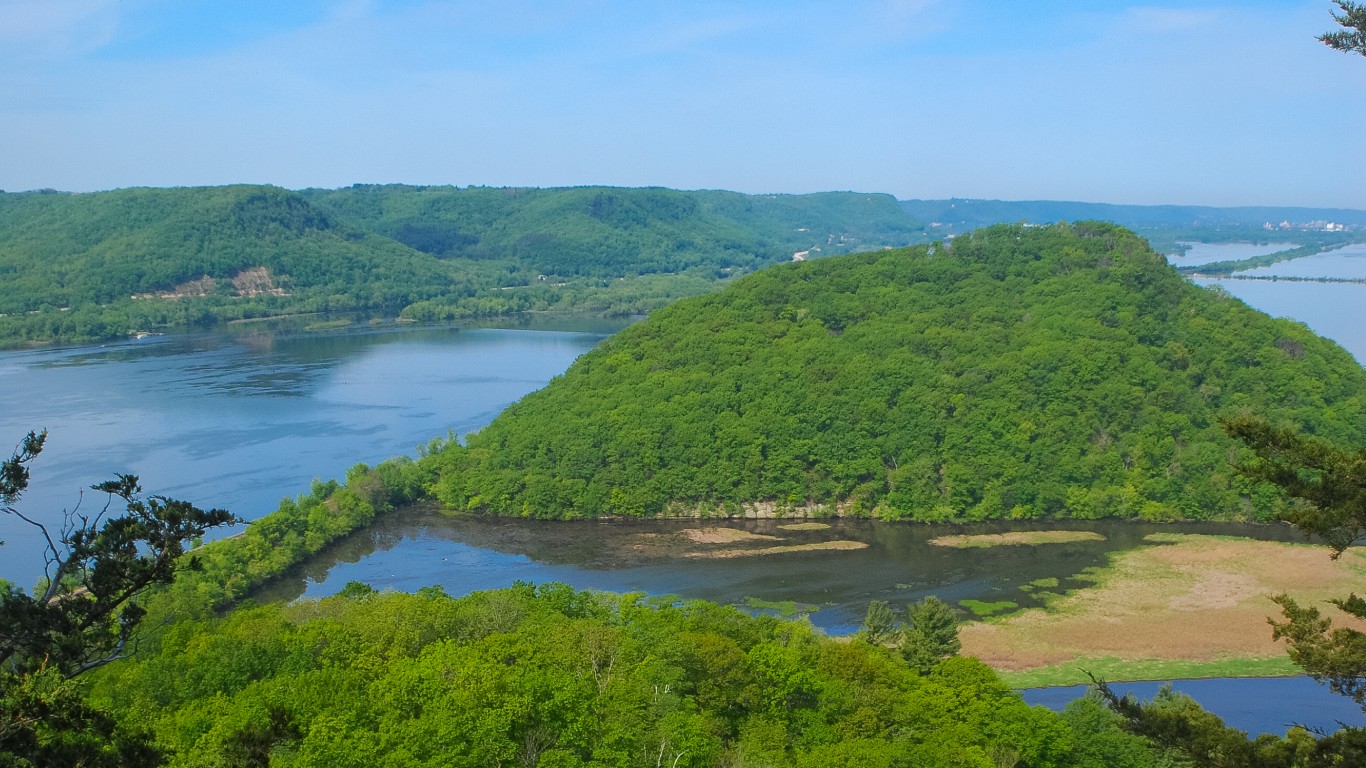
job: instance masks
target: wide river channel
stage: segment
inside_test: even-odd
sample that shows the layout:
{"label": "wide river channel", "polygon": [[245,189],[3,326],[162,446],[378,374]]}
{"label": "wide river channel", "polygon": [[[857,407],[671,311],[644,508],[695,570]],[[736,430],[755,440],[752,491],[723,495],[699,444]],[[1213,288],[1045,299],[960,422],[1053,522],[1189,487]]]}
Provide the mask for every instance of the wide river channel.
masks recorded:
{"label": "wide river channel", "polygon": [[[20,506],[50,523],[78,503],[87,511],[101,499],[80,490],[117,472],[139,474],[147,491],[228,509],[249,520],[273,511],[281,498],[305,491],[313,480],[341,477],[350,465],[412,453],[433,438],[477,430],[513,401],[544,384],[625,322],[573,319],[541,322],[532,327],[405,327],[359,324],[348,331],[323,334],[265,324],[234,325],[217,332],[161,336],[107,345],[0,353],[0,439],[12,444],[31,428],[49,430],[48,448],[33,466],[33,485]],[[905,601],[933,593],[949,600],[1011,601],[1031,606],[1030,582],[1057,578],[1060,591],[1076,585],[1086,569],[1103,565],[1110,551],[1143,545],[1149,526],[1109,522],[1070,526],[1103,534],[1100,541],[961,551],[928,543],[949,528],[837,520],[822,530],[790,530],[780,521],[737,521],[728,525],[781,546],[836,540],[863,542],[866,548],[846,551],[790,551],[749,557],[716,557],[725,547],[692,539],[682,523],[547,522],[450,518],[425,508],[395,512],[371,529],[341,542],[260,597],[286,599],[329,595],[352,579],[402,591],[440,583],[452,595],[521,581],[561,580],[578,587],[708,599],[758,610],[800,613],[831,633],[851,632],[870,599]],[[1366,284],[1219,281],[1231,293],[1273,314],[1296,316],[1366,360]],[[1337,720],[1360,723],[1361,711],[1303,680],[1297,689],[1255,696],[1272,704],[1254,715],[1219,708],[1220,694],[1206,691],[1198,697],[1242,728],[1281,732],[1287,719],[1331,728]],[[28,587],[41,576],[40,538],[19,520],[0,515],[0,577]],[[1295,540],[1284,527],[1191,525],[1179,529]],[[1027,525],[975,525],[969,532],[995,532]],[[1031,700],[1054,704],[1058,694],[1030,692]],[[1245,706],[1249,695],[1227,694],[1225,701]]]}

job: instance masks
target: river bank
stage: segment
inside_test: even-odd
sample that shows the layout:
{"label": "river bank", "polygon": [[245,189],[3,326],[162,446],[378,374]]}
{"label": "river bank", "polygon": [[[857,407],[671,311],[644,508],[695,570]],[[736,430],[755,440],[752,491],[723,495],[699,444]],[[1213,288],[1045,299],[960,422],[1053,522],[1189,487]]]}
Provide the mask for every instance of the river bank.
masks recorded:
{"label": "river bank", "polygon": [[1334,562],[1324,547],[1304,544],[1299,533],[1287,526],[1214,524],[1147,524],[1134,521],[1007,522],[935,525],[830,518],[823,521],[767,520],[542,521],[443,515],[431,510],[393,515],[342,542],[260,598],[282,600],[330,595],[352,580],[407,592],[436,584],[453,595],[501,586],[512,580],[565,582],[579,588],[703,599],[744,608],[778,604],[803,606],[797,613],[830,635],[855,633],[871,600],[884,600],[897,609],[932,593],[961,608],[965,654],[981,657],[1016,687],[1086,683],[1085,670],[1112,680],[1288,675],[1298,673],[1271,635],[1265,619],[1280,612],[1269,597],[1283,591],[1311,604],[1361,588],[1366,558],[1353,550]]}

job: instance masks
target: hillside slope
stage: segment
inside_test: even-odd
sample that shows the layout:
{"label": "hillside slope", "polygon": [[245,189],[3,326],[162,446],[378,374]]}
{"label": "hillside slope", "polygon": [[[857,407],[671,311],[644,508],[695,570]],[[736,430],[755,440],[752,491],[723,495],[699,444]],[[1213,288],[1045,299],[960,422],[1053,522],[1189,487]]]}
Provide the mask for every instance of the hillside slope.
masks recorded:
{"label": "hillside slope", "polygon": [[611,188],[528,189],[378,186],[297,192],[266,186],[235,185],[226,187],[118,190],[85,194],[0,192],[0,273],[7,286],[0,298],[0,344],[106,339],[132,332],[281,314],[361,310],[430,321],[548,309],[630,314],[651,310],[677,297],[707,292],[720,281],[805,252],[811,257],[863,247],[907,244],[922,234],[891,196],[844,193],[754,196],[733,193]]}
{"label": "hillside slope", "polygon": [[550,275],[611,277],[701,269],[720,277],[738,269],[747,271],[790,258],[797,252],[825,255],[918,242],[923,231],[890,195],[829,192],[807,195],[745,195],[731,192],[589,187],[546,189],[469,188],[359,185],[337,190],[305,190],[303,194],[321,208],[371,231],[440,257],[464,257],[481,260],[511,260],[529,270]]}
{"label": "hillside slope", "polygon": [[294,312],[360,309],[400,309],[415,300],[448,292],[457,277],[437,260],[393,241],[363,232],[319,211],[296,193],[264,185],[182,189],[131,189],[89,194],[0,194],[0,270],[8,283],[0,301],[0,333],[36,340],[99,338],[126,334],[130,328],[176,325],[285,311]]}
{"label": "hillside slope", "polygon": [[850,513],[937,520],[1051,516],[1140,516],[1151,519],[1266,516],[1281,502],[1269,489],[1243,487],[1228,466],[1238,449],[1216,424],[1219,417],[1248,410],[1342,442],[1366,443],[1366,372],[1345,351],[1294,322],[1272,319],[1223,294],[1190,285],[1140,238],[1111,224],[1046,227],[996,226],[937,245],[779,266],[745,278],[718,294],[678,302],[606,342],[541,391],[514,405],[463,447],[447,446],[437,493],[447,505],[479,512],[547,517],[826,508]]}

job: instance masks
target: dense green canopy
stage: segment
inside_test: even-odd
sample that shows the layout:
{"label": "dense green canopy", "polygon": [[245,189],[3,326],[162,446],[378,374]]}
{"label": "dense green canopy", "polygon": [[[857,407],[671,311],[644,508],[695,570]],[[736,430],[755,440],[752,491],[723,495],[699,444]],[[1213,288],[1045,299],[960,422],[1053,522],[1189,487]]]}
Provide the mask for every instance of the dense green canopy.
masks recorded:
{"label": "dense green canopy", "polygon": [[661,188],[580,187],[553,189],[422,187],[402,185],[360,185],[336,190],[305,190],[300,194],[330,215],[438,257],[514,261],[529,270],[561,277],[580,276],[611,277],[701,269],[719,276],[789,260],[798,251],[829,255],[888,244],[903,245],[921,239],[921,229],[891,195],[837,192],[802,195],[751,195],[722,191],[683,191]]}
{"label": "dense green canopy", "polygon": [[718,294],[677,302],[584,356],[562,377],[513,406],[483,431],[445,450],[438,495],[452,507],[488,513],[556,517],[728,510],[767,505],[937,520],[1049,516],[1140,516],[1151,519],[1267,516],[1283,502],[1274,490],[1237,476],[1227,462],[1241,449],[1217,426],[1217,418],[1249,412],[1351,445],[1366,442],[1366,372],[1345,351],[1295,322],[1272,319],[1225,294],[1191,285],[1134,234],[1109,224],[1084,223],[1046,227],[998,226],[957,238],[949,247],[935,245],[778,266],[746,278]]}
{"label": "dense green canopy", "polygon": [[0,275],[7,288],[0,296],[0,345],[112,338],[145,331],[237,319],[312,312],[371,311],[423,321],[539,310],[574,309],[626,314],[648,311],[676,297],[706,292],[719,281],[808,251],[815,255],[915,241],[920,229],[890,196],[843,193],[762,196],[653,189],[579,188],[534,190],[442,187],[370,186],[297,192],[266,186],[238,185],[224,187],[120,190],[85,194],[42,192],[0,194]]}
{"label": "dense green canopy", "polygon": [[814,633],[808,624],[748,616],[713,604],[576,592],[556,583],[476,594],[453,600],[432,589],[413,594],[378,594],[354,582],[337,598],[238,609],[224,619],[174,624],[138,659],[101,671],[90,700],[148,730],[175,766],[262,765],[317,766],[583,766],[719,766],[985,768],[1001,765],[1087,768],[1164,765],[1144,741],[1120,732],[1116,719],[1091,702],[1074,705],[1065,716],[1027,705],[987,668],[973,659],[951,658],[920,675],[891,651],[860,642],[839,642]]}

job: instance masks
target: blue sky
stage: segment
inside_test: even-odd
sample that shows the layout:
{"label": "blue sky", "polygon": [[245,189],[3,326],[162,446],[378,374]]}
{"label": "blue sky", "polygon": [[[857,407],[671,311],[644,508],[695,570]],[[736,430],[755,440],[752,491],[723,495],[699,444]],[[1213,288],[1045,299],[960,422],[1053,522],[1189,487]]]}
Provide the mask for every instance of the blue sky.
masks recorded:
{"label": "blue sky", "polygon": [[728,189],[752,193],[850,190],[893,193],[900,198],[1066,199],[1115,203],[1366,207],[1366,58],[1333,52],[1312,39],[1333,27],[1330,1],[1173,2],[889,0],[804,1],[508,0],[501,2],[251,0],[0,0],[0,189],[97,189],[258,182],[294,188],[372,183],[540,186],[595,184]]}

